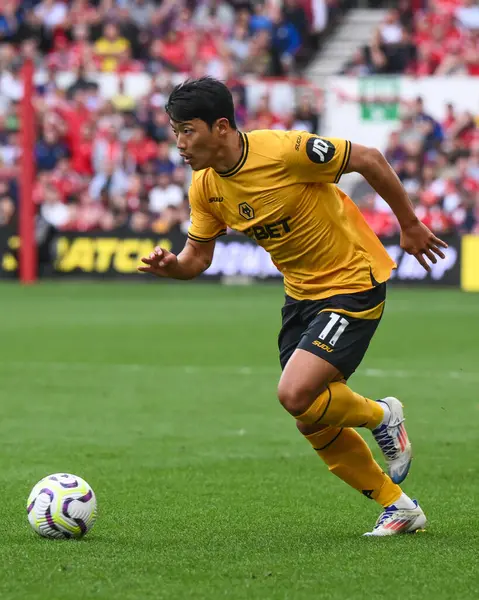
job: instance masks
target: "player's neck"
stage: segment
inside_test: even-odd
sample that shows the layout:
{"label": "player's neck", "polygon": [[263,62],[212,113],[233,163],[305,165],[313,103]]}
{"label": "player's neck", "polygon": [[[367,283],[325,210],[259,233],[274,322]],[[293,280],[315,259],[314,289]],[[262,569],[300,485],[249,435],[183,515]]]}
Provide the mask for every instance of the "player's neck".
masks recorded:
{"label": "player's neck", "polygon": [[218,149],[218,152],[212,165],[212,168],[219,173],[226,173],[234,168],[239,162],[243,154],[244,144],[243,137],[239,131],[232,131],[231,134],[226,141],[224,146]]}

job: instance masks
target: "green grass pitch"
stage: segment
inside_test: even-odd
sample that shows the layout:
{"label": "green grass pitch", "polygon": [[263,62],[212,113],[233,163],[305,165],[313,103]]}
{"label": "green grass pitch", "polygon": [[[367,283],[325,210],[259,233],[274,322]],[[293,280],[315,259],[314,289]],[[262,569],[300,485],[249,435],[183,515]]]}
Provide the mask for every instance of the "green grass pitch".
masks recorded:
{"label": "green grass pitch", "polygon": [[[440,290],[390,290],[386,314],[363,365],[350,382],[357,391],[375,398],[394,393],[404,401],[416,457],[404,491],[420,500],[431,522],[426,533],[387,539],[361,538],[378,517],[378,507],[329,474],[276,400],[275,391],[279,372],[276,349],[283,290],[278,286],[233,287],[196,284],[43,284],[30,288],[1,285],[0,340],[0,599],[5,600],[61,599],[176,600],[295,600],[404,599],[436,600],[477,599],[479,595],[479,435],[479,296]],[[97,492],[100,515],[94,530],[81,542],[59,542],[40,539],[28,528],[25,505],[30,488],[43,476],[61,470],[83,476]]]}

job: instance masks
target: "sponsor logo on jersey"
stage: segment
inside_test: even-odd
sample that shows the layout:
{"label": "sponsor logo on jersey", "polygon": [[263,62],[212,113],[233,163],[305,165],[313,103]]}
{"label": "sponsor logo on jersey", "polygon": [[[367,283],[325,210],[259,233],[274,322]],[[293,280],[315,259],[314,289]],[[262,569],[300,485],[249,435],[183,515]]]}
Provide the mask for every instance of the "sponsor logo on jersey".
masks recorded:
{"label": "sponsor logo on jersey", "polygon": [[280,238],[291,231],[291,227],[289,221],[292,221],[290,216],[275,222],[262,225],[253,226],[245,230],[245,234],[249,237],[258,240]]}
{"label": "sponsor logo on jersey", "polygon": [[311,137],[306,144],[306,153],[311,161],[318,164],[324,164],[330,162],[333,158],[336,150],[334,145],[328,140],[317,137]]}
{"label": "sponsor logo on jersey", "polygon": [[302,139],[302,137],[303,136],[299,135],[296,140],[295,149],[297,151],[299,151]]}
{"label": "sponsor logo on jersey", "polygon": [[209,199],[209,203],[222,203],[224,200],[224,198],[222,197],[210,197]]}

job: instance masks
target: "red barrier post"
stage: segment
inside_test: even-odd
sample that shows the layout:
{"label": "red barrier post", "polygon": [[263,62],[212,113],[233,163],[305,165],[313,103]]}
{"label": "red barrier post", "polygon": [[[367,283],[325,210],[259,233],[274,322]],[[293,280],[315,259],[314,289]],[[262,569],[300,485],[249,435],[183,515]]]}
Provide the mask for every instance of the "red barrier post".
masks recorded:
{"label": "red barrier post", "polygon": [[32,59],[26,59],[22,69],[22,78],[24,89],[23,97],[21,103],[21,154],[19,229],[20,242],[19,259],[19,270],[21,283],[28,284],[35,282],[37,278],[37,252],[35,236],[35,209],[33,201],[33,185],[35,169],[34,147],[35,143],[35,122],[32,99],[33,93],[33,83],[34,67]]}

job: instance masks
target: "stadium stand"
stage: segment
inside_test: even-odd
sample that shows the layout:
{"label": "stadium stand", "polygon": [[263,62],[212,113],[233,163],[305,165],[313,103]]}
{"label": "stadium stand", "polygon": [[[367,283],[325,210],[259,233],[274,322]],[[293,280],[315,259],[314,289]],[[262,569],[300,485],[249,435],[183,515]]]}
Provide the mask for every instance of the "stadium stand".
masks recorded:
{"label": "stadium stand", "polygon": [[[208,74],[228,81],[235,94],[238,123],[245,130],[263,127],[297,127],[319,131],[321,96],[300,96],[295,112],[280,114],[271,109],[267,92],[251,109],[246,97],[244,76],[296,76],[310,54],[318,33],[328,25],[328,12],[333,20],[337,18],[340,2],[301,3],[297,0],[287,0],[283,5],[256,3],[253,7],[216,0],[201,2],[166,1],[157,3],[146,0],[89,2],[84,0],[27,2],[7,0],[0,13],[0,223],[8,223],[13,217],[18,203],[19,145],[19,104],[22,94],[20,67],[25,56],[32,58],[37,69],[45,74],[35,91],[34,106],[37,119],[38,138],[35,146],[36,176],[34,196],[41,217],[57,229],[90,230],[100,228],[108,230],[125,224],[136,230],[151,228],[160,232],[188,218],[186,195],[189,177],[174,148],[172,136],[163,107],[176,75],[194,77]],[[153,79],[153,86],[141,97],[131,95],[124,82],[130,74],[144,74]],[[119,76],[119,87],[115,94],[106,99],[98,82],[98,74]],[[75,73],[68,87],[58,85],[58,75],[65,72]]]}
{"label": "stadium stand", "polygon": [[341,73],[351,75],[378,74],[394,74],[401,73],[419,76],[436,75],[479,75],[479,7],[474,0],[431,0],[424,5],[420,2],[398,2],[399,7],[388,11],[383,20],[375,30],[369,44],[359,49],[343,68]]}
{"label": "stadium stand", "polygon": [[[163,105],[176,79],[207,74],[227,80],[235,96],[238,123],[243,130],[274,127],[322,132],[323,100],[321,90],[298,86],[294,104],[274,101],[267,84],[253,102],[248,82],[280,77],[295,80],[323,40],[324,32],[336,24],[350,4],[336,0],[285,0],[283,4],[263,3],[248,4],[218,0],[200,2],[132,0],[72,1],[47,0],[24,2],[5,0],[0,13],[0,225],[13,222],[18,204],[19,148],[19,103],[22,96],[20,66],[27,56],[44,75],[36,81],[34,101],[38,135],[35,148],[36,174],[34,197],[40,217],[54,228],[87,231],[127,226],[136,231],[164,232],[177,223],[186,228],[188,220],[187,190],[190,176],[178,157]],[[454,230],[479,232],[479,133],[477,115],[457,112],[453,106],[445,106],[442,123],[430,116],[420,98],[407,105],[399,129],[391,134],[386,154],[407,188],[425,222],[439,232]],[[479,74],[479,7],[471,0],[437,0],[426,3],[414,0],[388,12],[367,47],[360,49],[341,72],[345,74],[404,73],[417,76],[456,73]],[[396,226],[386,205],[365,187],[355,196],[377,234],[395,233]],[[140,95],[131,93],[127,78],[133,75],[143,76],[153,83]],[[112,95],[104,94],[104,81],[117,76],[119,84]],[[59,82],[64,72],[72,73],[67,85]]]}
{"label": "stadium stand", "polygon": [[[420,96],[411,102],[403,102],[403,113],[399,128],[391,132],[385,152],[386,157],[397,173],[416,207],[418,216],[432,229],[443,234],[448,232],[479,233],[479,129],[478,118],[469,112],[458,113],[450,103],[444,107],[444,117],[440,122],[429,115]],[[399,229],[388,205],[363,181],[356,189],[354,196],[376,233],[382,235],[397,233]]]}

